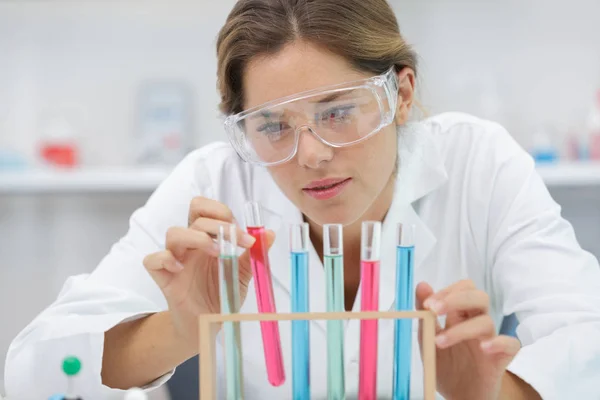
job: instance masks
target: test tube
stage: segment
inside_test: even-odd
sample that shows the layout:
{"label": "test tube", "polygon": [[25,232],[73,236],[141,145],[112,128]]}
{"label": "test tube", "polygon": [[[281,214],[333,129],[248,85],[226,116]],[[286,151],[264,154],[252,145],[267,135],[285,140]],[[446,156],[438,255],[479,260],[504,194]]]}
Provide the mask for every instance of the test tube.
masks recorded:
{"label": "test tube", "polygon": [[[304,223],[290,225],[290,242],[292,286],[292,312],[309,312],[309,257],[308,253],[309,245],[309,225]],[[310,340],[309,321],[305,320],[292,321],[292,386],[294,400],[310,400]]]}
{"label": "test tube", "polygon": [[[326,277],[326,296],[327,312],[345,312],[344,287],[343,231],[342,224],[327,224],[323,226],[324,265]],[[344,320],[328,320],[327,325],[327,339],[328,399],[335,400],[345,400],[344,356]]]}
{"label": "test tube", "polygon": [[[238,260],[236,252],[237,246],[237,227],[233,224],[225,224],[219,226],[217,238],[220,252],[219,257],[220,306],[222,314],[230,314],[239,312],[240,305]],[[231,400],[243,399],[243,380],[241,355],[242,351],[240,326],[238,322],[224,322],[223,326],[225,342],[226,390],[226,399]]]}
{"label": "test tube", "polygon": [[[398,228],[396,268],[396,294],[395,309],[398,311],[408,311],[413,309],[414,305],[413,277],[415,229],[414,225],[399,224]],[[410,396],[411,357],[412,351],[412,319],[397,319],[395,323],[394,348],[393,393],[393,400],[408,400]]]}
{"label": "test tube", "polygon": [[[247,230],[256,240],[254,244],[250,249],[251,267],[255,286],[258,311],[261,313],[276,313],[276,309],[273,292],[267,247],[266,236],[266,232],[262,220],[259,203],[254,202],[248,202],[245,209]],[[279,386],[283,384],[285,380],[285,375],[278,322],[274,321],[260,321],[268,379],[272,386]]]}
{"label": "test tube", "polygon": [[[377,221],[364,221],[362,225],[361,240],[361,311],[377,311],[379,306],[380,255],[381,235],[381,223]],[[360,333],[359,387],[359,400],[377,400],[377,363],[378,341],[378,320],[361,320]]]}

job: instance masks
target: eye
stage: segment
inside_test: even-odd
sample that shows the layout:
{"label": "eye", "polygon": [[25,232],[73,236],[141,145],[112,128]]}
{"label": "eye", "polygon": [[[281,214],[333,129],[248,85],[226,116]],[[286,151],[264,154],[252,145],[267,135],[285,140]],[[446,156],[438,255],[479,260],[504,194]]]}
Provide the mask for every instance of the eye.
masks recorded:
{"label": "eye", "polygon": [[280,122],[278,123],[267,123],[258,127],[257,131],[268,137],[269,139],[273,140],[277,140],[291,128],[285,123]]}
{"label": "eye", "polygon": [[326,122],[341,123],[349,121],[353,114],[353,110],[355,109],[355,105],[349,103],[348,105],[333,107],[325,111],[321,115],[321,121]]}

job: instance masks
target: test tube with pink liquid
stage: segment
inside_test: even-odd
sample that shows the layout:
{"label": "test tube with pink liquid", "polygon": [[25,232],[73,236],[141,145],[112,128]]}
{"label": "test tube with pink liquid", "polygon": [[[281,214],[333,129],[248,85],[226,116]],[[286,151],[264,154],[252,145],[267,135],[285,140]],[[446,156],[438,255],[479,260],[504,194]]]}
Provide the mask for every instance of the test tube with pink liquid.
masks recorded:
{"label": "test tube with pink liquid", "polygon": [[[247,232],[257,240],[250,250],[251,266],[255,287],[259,313],[276,313],[272,282],[267,247],[266,231],[263,223],[259,204],[255,202],[247,202],[245,211]],[[274,321],[260,321],[268,379],[272,386],[281,386],[285,380],[285,374],[279,329],[278,323]]]}
{"label": "test tube with pink liquid", "polygon": [[[377,311],[379,306],[380,257],[381,233],[381,223],[377,221],[364,221],[362,225],[361,240],[361,311]],[[377,364],[378,342],[378,320],[361,320],[360,329],[359,382],[359,400],[377,400]]]}

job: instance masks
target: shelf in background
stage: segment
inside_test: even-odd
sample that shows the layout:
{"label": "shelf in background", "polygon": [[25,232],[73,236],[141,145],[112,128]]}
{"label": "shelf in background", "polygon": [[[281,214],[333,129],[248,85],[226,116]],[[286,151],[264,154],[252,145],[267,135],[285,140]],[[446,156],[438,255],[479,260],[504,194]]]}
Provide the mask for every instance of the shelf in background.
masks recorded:
{"label": "shelf in background", "polygon": [[585,163],[563,163],[543,165],[538,165],[537,169],[547,186],[551,187],[588,186],[600,186],[600,162],[593,162]]}
{"label": "shelf in background", "polygon": [[[0,194],[76,193],[123,193],[134,192],[151,193],[168,175],[171,169],[156,167],[115,167],[113,168],[89,168],[71,171],[27,171],[29,170],[12,172],[0,171]],[[548,186],[552,187],[587,186],[600,186],[600,163],[561,163],[561,164],[538,165],[538,171]]]}
{"label": "shelf in background", "polygon": [[9,172],[0,170],[0,194],[30,194],[53,193],[106,193],[153,192],[168,175],[171,169],[156,167],[121,167],[104,168],[88,168],[69,171],[41,170],[29,170]]}

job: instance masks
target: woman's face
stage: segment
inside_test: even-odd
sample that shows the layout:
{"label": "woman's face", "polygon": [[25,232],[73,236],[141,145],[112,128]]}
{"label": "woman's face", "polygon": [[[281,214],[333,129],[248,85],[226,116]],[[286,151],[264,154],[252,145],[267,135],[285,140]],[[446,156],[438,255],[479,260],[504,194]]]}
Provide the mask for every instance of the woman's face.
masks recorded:
{"label": "woman's face", "polygon": [[[385,189],[393,185],[397,153],[397,143],[396,124],[391,124],[369,138],[349,147],[333,148],[323,143],[306,128],[301,131],[297,152],[294,158],[284,164],[269,167],[270,174],[284,193],[301,211],[308,219],[320,225],[328,223],[341,223],[348,226],[360,219],[375,203]],[[296,42],[289,45],[273,56],[255,58],[248,65],[244,74],[245,110],[275,99],[326,86],[368,78],[373,75],[354,70],[345,59],[319,47],[303,42]],[[319,135],[319,127],[314,129]]]}

